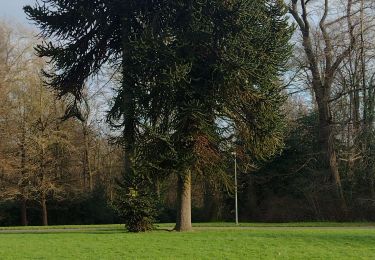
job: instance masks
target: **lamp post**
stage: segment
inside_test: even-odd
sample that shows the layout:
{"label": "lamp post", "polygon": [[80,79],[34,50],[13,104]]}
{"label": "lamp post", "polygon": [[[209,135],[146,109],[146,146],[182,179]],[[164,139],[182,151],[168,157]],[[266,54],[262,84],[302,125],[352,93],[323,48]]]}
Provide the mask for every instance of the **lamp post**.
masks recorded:
{"label": "lamp post", "polygon": [[238,197],[237,192],[238,194],[237,176],[237,163],[236,152],[232,152],[232,155],[234,155],[234,162],[235,184],[235,222],[237,226],[239,224],[238,217]]}

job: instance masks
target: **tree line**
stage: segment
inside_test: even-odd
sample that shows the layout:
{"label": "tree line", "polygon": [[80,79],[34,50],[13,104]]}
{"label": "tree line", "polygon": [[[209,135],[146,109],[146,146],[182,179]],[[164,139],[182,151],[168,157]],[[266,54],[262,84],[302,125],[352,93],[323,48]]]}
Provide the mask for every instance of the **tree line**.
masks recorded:
{"label": "tree line", "polygon": [[1,177],[0,198],[3,203],[12,201],[18,204],[21,212],[20,217],[13,216],[18,222],[14,220],[10,223],[28,225],[27,208],[40,207],[41,224],[48,225],[48,203],[72,200],[94,190],[95,183],[102,183],[108,198],[113,196],[116,173],[122,165],[120,159],[122,152],[117,146],[111,145],[106,136],[100,132],[89,109],[90,104],[87,95],[86,109],[82,109],[82,118],[78,120],[65,120],[70,102],[69,98],[57,100],[54,92],[44,86],[40,74],[45,62],[35,56],[33,48],[37,42],[30,32],[2,23],[0,41],[1,75],[0,79],[1,91],[0,113],[1,123],[0,132],[1,136],[0,153],[1,166],[0,171]]}

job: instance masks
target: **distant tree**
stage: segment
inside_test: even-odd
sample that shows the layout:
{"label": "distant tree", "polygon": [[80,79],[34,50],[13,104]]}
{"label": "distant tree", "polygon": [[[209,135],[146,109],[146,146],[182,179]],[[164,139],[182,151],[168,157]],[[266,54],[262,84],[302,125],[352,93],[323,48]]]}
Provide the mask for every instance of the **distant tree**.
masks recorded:
{"label": "distant tree", "polygon": [[[322,1],[306,1],[290,0],[288,1],[289,8],[289,12],[296,23],[301,34],[300,43],[304,53],[306,71],[305,75],[308,83],[311,87],[319,116],[319,139],[322,169],[330,175],[339,199],[342,211],[347,213],[348,209],[341,178],[338,156],[338,149],[335,142],[335,125],[337,125],[334,108],[335,102],[349,95],[354,109],[350,119],[354,132],[358,132],[359,126],[359,109],[360,105],[359,101],[360,97],[358,90],[361,84],[358,84],[360,80],[353,80],[351,86],[352,90],[347,91],[341,84],[336,82],[340,75],[340,71],[347,66],[351,66],[350,70],[354,69],[353,56],[361,37],[361,29],[368,30],[363,25],[361,16],[363,15],[364,1],[360,1],[346,0],[336,4],[335,1],[326,0]],[[370,8],[371,5],[369,1],[365,8]],[[359,61],[357,70],[360,71]]]}
{"label": "distant tree", "polygon": [[4,200],[14,199],[20,204],[21,220],[21,225],[27,225],[27,203],[31,198],[30,190],[27,186],[29,178],[26,167],[26,147],[28,112],[26,108],[27,104],[27,92],[33,73],[33,66],[36,65],[34,57],[29,55],[32,51],[33,40],[27,36],[27,32],[1,21],[0,26],[0,129],[0,170],[1,180],[0,197]]}

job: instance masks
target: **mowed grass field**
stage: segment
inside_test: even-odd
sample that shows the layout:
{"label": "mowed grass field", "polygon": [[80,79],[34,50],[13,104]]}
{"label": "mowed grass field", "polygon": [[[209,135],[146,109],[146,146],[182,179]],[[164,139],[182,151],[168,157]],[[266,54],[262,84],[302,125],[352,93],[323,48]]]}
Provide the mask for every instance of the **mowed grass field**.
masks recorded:
{"label": "mowed grass field", "polygon": [[0,232],[0,259],[375,259],[375,225],[371,223],[317,223],[255,224],[247,223],[236,227],[232,224],[224,223],[211,223],[207,224],[194,224],[194,231],[186,233],[171,232],[172,224],[161,224],[156,231],[140,234],[126,233],[121,225],[69,226],[58,226],[46,228],[33,227],[21,228],[2,228]]}

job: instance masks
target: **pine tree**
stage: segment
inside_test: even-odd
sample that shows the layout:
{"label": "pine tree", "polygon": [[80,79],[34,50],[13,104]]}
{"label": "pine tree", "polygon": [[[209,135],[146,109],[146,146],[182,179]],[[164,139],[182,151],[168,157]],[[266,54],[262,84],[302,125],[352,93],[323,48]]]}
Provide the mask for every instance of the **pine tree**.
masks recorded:
{"label": "pine tree", "polygon": [[[53,37],[55,41],[37,47],[38,55],[50,58],[56,73],[45,73],[48,83],[59,91],[61,95],[71,94],[79,101],[84,82],[91,76],[97,73],[106,62],[122,68],[122,83],[117,92],[109,116],[110,121],[119,121],[124,130],[125,172],[131,175],[137,165],[160,172],[178,174],[178,208],[176,230],[182,231],[191,230],[191,184],[192,174],[225,174],[227,157],[232,146],[228,140],[235,136],[244,143],[242,154],[251,158],[263,159],[273,154],[282,144],[282,116],[279,109],[283,100],[278,78],[290,51],[288,41],[292,32],[285,18],[285,9],[281,1],[267,0],[170,1],[164,0],[123,1],[116,0],[43,0],[34,7],[26,6],[25,11],[41,28],[44,36]],[[154,156],[149,151],[155,151]]]}
{"label": "pine tree", "polygon": [[[191,229],[191,187],[192,175],[203,175],[207,178],[213,178],[218,175],[225,177],[228,166],[228,158],[233,148],[247,161],[263,160],[269,157],[281,148],[283,143],[283,116],[279,110],[284,100],[282,95],[278,77],[290,51],[288,43],[291,31],[284,16],[286,11],[278,1],[218,1],[202,2],[188,1],[176,2],[173,7],[177,16],[170,18],[165,24],[170,36],[167,44],[155,44],[159,38],[152,38],[156,48],[151,48],[152,53],[145,54],[144,69],[151,70],[152,63],[147,62],[150,57],[165,66],[165,71],[161,70],[155,74],[148,74],[147,84],[153,86],[145,96],[148,100],[144,105],[146,113],[142,114],[142,118],[157,118],[156,122],[151,119],[145,132],[147,136],[154,135],[156,141],[162,139],[164,149],[158,149],[159,155],[163,152],[169,155],[155,162],[152,155],[143,159],[159,166],[158,171],[175,172],[178,176],[178,202],[176,230],[183,231]],[[229,142],[234,137],[243,144],[234,148],[236,144]],[[150,149],[150,145],[143,145],[145,150]]]}

